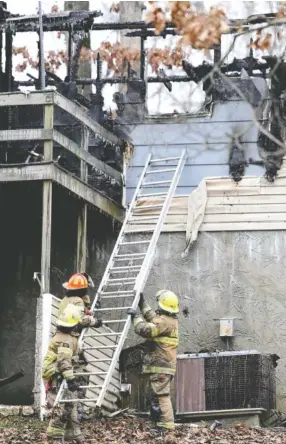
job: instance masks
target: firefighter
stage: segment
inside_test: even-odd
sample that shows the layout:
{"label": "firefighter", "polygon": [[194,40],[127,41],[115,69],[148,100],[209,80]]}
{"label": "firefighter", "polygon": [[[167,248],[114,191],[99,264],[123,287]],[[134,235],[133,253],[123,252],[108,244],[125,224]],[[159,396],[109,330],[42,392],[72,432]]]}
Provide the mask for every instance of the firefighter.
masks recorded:
{"label": "firefighter", "polygon": [[76,273],[71,276],[69,280],[63,284],[63,288],[66,290],[66,294],[65,298],[61,302],[59,308],[59,315],[64,309],[68,304],[72,304],[80,308],[81,314],[81,321],[79,322],[78,335],[79,335],[82,329],[88,327],[93,327],[98,328],[102,326],[102,321],[93,317],[91,313],[86,310],[90,305],[90,299],[88,295],[88,288],[93,286],[90,276],[86,273]]}
{"label": "firefighter", "polygon": [[[81,314],[79,308],[69,303],[61,313],[57,321],[57,331],[50,341],[47,353],[44,359],[42,370],[42,376],[45,383],[52,379],[60,377],[66,380],[67,388],[63,396],[67,399],[74,399],[78,398],[79,383],[75,379],[73,367],[73,361],[77,356],[79,352],[78,345],[78,337],[71,334],[78,325],[81,319]],[[57,405],[53,412],[53,416],[49,423],[47,431],[47,436],[48,442],[59,443],[63,442],[63,438],[67,434],[78,442],[82,442],[83,439],[79,425],[77,411],[77,402],[69,402]]]}
{"label": "firefighter", "polygon": [[179,304],[177,296],[171,290],[161,290],[156,295],[158,306],[156,313],[144,299],[143,294],[140,295],[139,307],[143,316],[138,315],[136,310],[130,309],[126,312],[131,315],[135,331],[140,336],[147,339],[147,352],[144,358],[143,373],[150,375],[151,395],[151,419],[155,422],[158,429],[175,429],[174,416],[170,394],[170,384],[176,372],[176,359],[178,343],[178,322],[177,315],[179,312]]}
{"label": "firefighter", "polygon": [[[59,316],[66,306],[68,304],[72,304],[79,308],[81,313],[81,319],[76,329],[71,334],[79,337],[83,329],[89,327],[100,328],[103,324],[102,320],[94,318],[90,309],[90,299],[88,293],[88,289],[94,287],[91,277],[85,272],[73,274],[68,281],[63,284],[63,287],[66,291],[66,296],[61,302],[59,308]],[[83,373],[87,372],[87,362],[83,351],[80,351],[78,355],[77,360],[74,364],[74,369],[76,373]],[[78,378],[78,380],[81,386],[87,386],[89,383],[89,375],[83,375]],[[78,409],[79,417],[82,418],[84,414],[82,405],[78,402]],[[86,390],[82,388],[81,393],[81,397],[83,398]],[[67,435],[66,438],[70,436]]]}

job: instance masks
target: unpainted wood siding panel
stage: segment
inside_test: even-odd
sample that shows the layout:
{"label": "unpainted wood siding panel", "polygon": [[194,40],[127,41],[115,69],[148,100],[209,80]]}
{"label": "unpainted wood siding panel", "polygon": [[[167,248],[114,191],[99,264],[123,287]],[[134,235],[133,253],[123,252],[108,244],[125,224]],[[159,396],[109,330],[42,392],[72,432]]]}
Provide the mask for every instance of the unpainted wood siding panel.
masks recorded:
{"label": "unpainted wood siding panel", "polygon": [[186,360],[188,359],[177,360],[176,385],[176,413],[196,412],[205,410],[205,382],[204,363],[204,359],[199,358],[195,359]]}
{"label": "unpainted wood siding panel", "polygon": [[[268,182],[265,178],[256,176],[252,177],[245,176],[238,184],[228,177],[214,177],[205,179],[207,198],[203,221],[200,227],[200,231],[232,231],[255,230],[286,230],[286,159],[285,159],[276,179],[273,183]],[[194,201],[190,204],[187,197],[180,197],[176,196],[172,203],[164,225],[163,230],[167,232],[186,231],[188,218],[190,223],[193,217],[192,212],[197,210],[193,208]],[[140,210],[140,204],[136,209],[136,217],[144,216],[142,220],[127,228],[129,232],[152,231],[154,227],[154,220],[151,216],[158,215],[158,209],[146,210]],[[159,202],[158,197],[157,200],[142,201],[144,206]],[[207,167],[214,170],[217,166]]]}

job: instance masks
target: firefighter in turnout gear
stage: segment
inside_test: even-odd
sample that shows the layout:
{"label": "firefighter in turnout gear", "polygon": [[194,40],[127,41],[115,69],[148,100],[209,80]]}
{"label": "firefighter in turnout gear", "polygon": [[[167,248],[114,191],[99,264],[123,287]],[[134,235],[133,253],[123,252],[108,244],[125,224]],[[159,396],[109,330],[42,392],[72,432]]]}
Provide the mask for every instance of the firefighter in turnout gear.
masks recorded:
{"label": "firefighter in turnout gear", "polygon": [[[64,395],[65,399],[79,398],[77,392],[79,388],[79,384],[74,375],[73,361],[79,353],[77,336],[73,336],[72,333],[79,323],[81,319],[81,315],[80,310],[75,306],[69,303],[61,313],[57,321],[57,331],[50,341],[47,353],[43,361],[42,374],[44,382],[50,381],[51,379],[60,377],[66,381],[67,385],[67,389]],[[63,438],[69,435],[78,442],[82,442],[82,438],[81,431],[79,427],[76,402],[69,402],[57,405],[50,420],[47,431],[47,438],[49,442],[58,443],[63,442]]]}
{"label": "firefighter in turnout gear", "polygon": [[176,372],[176,360],[179,337],[178,332],[178,322],[177,315],[179,312],[179,305],[177,296],[172,291],[166,290],[161,290],[156,295],[158,306],[156,313],[144,299],[143,294],[141,294],[139,305],[143,317],[137,314],[136,310],[130,309],[126,312],[131,315],[135,331],[140,336],[147,339],[147,352],[144,358],[143,373],[150,375],[151,395],[151,418],[155,422],[157,427],[161,429],[175,429],[174,416],[170,394],[170,383]]}
{"label": "firefighter in turnout gear", "polygon": [[90,305],[90,299],[88,295],[88,288],[94,286],[92,281],[90,277],[87,273],[76,273],[71,276],[69,280],[63,284],[63,288],[66,290],[66,294],[65,298],[61,302],[59,308],[59,316],[68,304],[72,304],[76,306],[80,309],[81,313],[81,319],[79,323],[78,331],[78,335],[80,334],[82,329],[88,327],[93,327],[98,328],[102,326],[102,321],[95,318],[90,313],[87,309]]}
{"label": "firefighter in turnout gear", "polygon": [[[63,284],[63,287],[66,291],[66,295],[60,304],[58,317],[68,304],[72,304],[79,309],[81,318],[75,330],[71,334],[78,337],[84,328],[92,327],[96,328],[100,328],[103,324],[102,320],[95,318],[89,309],[90,307],[90,300],[87,289],[95,287],[91,278],[86,272],[82,272],[73,274],[68,281]],[[79,351],[78,357],[74,364],[74,369],[76,373],[83,373],[87,372],[87,362],[83,352]],[[89,382],[89,375],[83,376],[83,375],[78,378],[78,380],[81,386],[87,386]],[[78,402],[78,410],[81,418],[83,414],[83,406]],[[84,396],[85,388],[80,391],[83,398]]]}

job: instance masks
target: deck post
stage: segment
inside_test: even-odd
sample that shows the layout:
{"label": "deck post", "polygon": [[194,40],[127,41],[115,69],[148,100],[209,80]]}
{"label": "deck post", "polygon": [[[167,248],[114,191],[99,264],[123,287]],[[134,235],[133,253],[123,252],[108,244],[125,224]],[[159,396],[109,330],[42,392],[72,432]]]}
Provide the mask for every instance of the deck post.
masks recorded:
{"label": "deck post", "polygon": [[[43,384],[41,374],[42,363],[43,333],[43,319],[44,315],[43,308],[43,300],[44,294],[50,292],[50,273],[51,251],[51,239],[52,217],[52,180],[44,180],[43,185],[42,214],[42,231],[41,254],[41,292],[37,302],[36,336],[35,359],[35,374],[34,397],[34,406],[37,413],[42,417],[42,409],[41,402],[43,390]],[[54,106],[50,104],[44,106],[44,129],[53,129]],[[47,161],[52,161],[53,157],[53,140],[44,140],[44,159]]]}
{"label": "deck post", "polygon": [[[87,240],[87,203],[80,201],[80,206],[78,216],[78,223],[77,246],[77,271],[86,271],[86,262]],[[82,135],[81,146],[83,150],[88,151],[89,141],[89,130],[84,124],[82,127]],[[87,182],[88,176],[88,167],[85,161],[81,160],[81,165],[80,176],[82,181]]]}

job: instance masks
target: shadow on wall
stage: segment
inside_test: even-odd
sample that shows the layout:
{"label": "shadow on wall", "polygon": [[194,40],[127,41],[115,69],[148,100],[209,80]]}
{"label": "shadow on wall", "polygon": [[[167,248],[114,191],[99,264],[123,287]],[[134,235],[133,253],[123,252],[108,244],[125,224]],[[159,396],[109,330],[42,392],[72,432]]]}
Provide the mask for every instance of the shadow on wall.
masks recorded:
{"label": "shadow on wall", "polygon": [[1,404],[24,404],[28,405],[33,403],[34,372],[35,332],[36,307],[39,290],[33,280],[33,272],[38,270],[40,265],[41,225],[41,185],[34,183],[30,184],[26,183],[20,185],[16,184],[0,184],[0,243],[1,247],[0,254],[1,286],[0,299],[1,303],[0,318],[0,379],[11,375],[22,369],[25,373],[24,377],[0,389]]}

